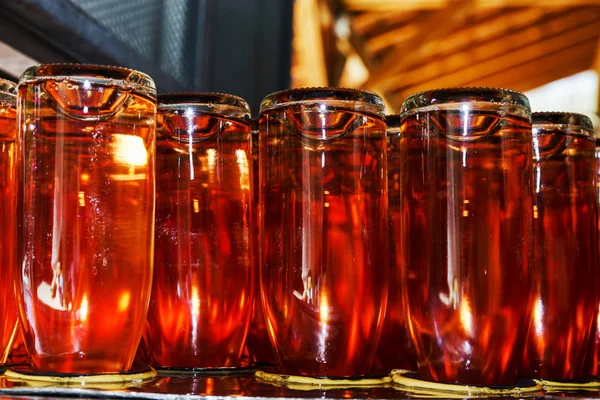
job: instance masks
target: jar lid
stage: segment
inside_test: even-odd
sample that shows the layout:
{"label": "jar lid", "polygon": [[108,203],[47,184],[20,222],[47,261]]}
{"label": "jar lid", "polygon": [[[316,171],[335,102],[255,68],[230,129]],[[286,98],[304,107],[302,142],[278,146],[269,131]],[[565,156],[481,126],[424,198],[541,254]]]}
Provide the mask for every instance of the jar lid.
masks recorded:
{"label": "jar lid", "polygon": [[401,108],[401,114],[413,112],[418,109],[430,107],[434,109],[442,105],[449,105],[451,109],[452,104],[457,103],[483,103],[503,105],[510,105],[520,107],[529,111],[530,107],[529,99],[522,93],[509,89],[482,87],[460,87],[458,88],[446,88],[429,90],[414,94],[408,97],[404,102]]}
{"label": "jar lid", "polygon": [[88,81],[92,84],[108,84],[125,86],[144,94],[152,98],[156,98],[156,91],[155,84],[151,77],[144,73],[123,67],[102,65],[84,64],[58,63],[60,64],[44,64],[30,67],[20,76],[19,85],[47,79],[58,80],[63,80]]}
{"label": "jar lid", "polygon": [[580,133],[588,135],[593,137],[594,133],[594,128],[591,119],[583,114],[568,112],[536,112],[532,114],[532,124],[534,127],[538,125],[551,125],[562,126],[566,128],[580,130]]}
{"label": "jar lid", "polygon": [[228,118],[233,118],[244,121],[246,123],[250,124],[251,113],[249,105],[243,98],[233,95],[214,92],[181,92],[177,93],[172,93],[160,94],[158,97],[158,111],[165,110],[184,109],[193,115],[205,113],[216,114]]}
{"label": "jar lid", "polygon": [[373,92],[362,90],[345,88],[323,87],[310,87],[304,88],[288,89],[270,94],[262,100],[260,107],[261,112],[272,109],[289,106],[296,104],[313,103],[318,103],[330,105],[345,106],[350,109],[365,112],[383,117],[385,113],[385,105],[380,96]]}

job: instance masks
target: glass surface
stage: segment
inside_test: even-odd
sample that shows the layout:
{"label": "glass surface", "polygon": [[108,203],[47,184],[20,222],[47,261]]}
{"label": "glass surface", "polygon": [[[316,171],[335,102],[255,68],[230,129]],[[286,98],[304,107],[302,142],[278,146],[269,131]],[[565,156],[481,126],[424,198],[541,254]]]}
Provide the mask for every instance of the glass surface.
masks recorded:
{"label": "glass surface", "polygon": [[526,97],[518,93],[499,89],[440,89],[412,96],[403,104],[400,139],[401,231],[400,244],[403,297],[410,332],[422,377],[436,381],[494,385],[514,384],[530,321],[532,298],[532,143],[530,113]]}
{"label": "glass surface", "polygon": [[281,373],[316,376],[355,376],[369,374],[379,337],[387,299],[388,281],[388,234],[385,123],[383,119],[384,107],[380,98],[372,93],[346,89],[296,89],[272,94],[262,101],[260,121],[260,198],[261,282],[264,311]]}
{"label": "glass surface", "polygon": [[21,266],[17,287],[25,343],[34,368],[43,372],[64,373],[96,373],[115,372],[129,369],[143,331],[150,294],[153,264],[154,208],[155,115],[156,103],[155,90],[151,79],[142,73],[122,68],[81,65],[56,64],[32,67],[23,74],[19,83],[20,137],[23,143],[23,231],[20,239],[23,247],[19,262]]}
{"label": "glass surface", "polygon": [[[253,361],[260,364],[276,364],[276,358],[274,354],[269,340],[267,327],[264,315],[260,291],[259,255],[261,248],[261,243],[258,232],[258,218],[255,218],[253,227],[254,233],[252,242],[254,251],[255,274],[254,283],[255,296],[251,320],[246,343]],[[252,179],[253,215],[258,215],[259,195],[260,190],[258,173],[259,171],[259,120],[257,118],[252,120],[252,167],[253,174]]]}
{"label": "glass surface", "polygon": [[160,367],[187,368],[233,367],[239,366],[254,299],[253,282],[254,277],[251,242],[253,236],[251,187],[252,171],[249,108],[245,101],[234,96],[206,93],[159,95],[158,121],[157,162],[156,243],[154,281],[146,334],[146,341],[153,364]]}
{"label": "glass surface", "polygon": [[387,115],[386,119],[387,129],[388,203],[389,213],[389,260],[390,266],[389,291],[387,309],[375,362],[375,368],[382,373],[388,373],[393,369],[404,369],[413,371],[417,369],[417,361],[407,330],[403,300],[401,293],[401,271],[400,246],[401,228],[400,217],[401,213],[400,204],[400,176],[401,172],[400,147],[400,115]]}
{"label": "glass surface", "polygon": [[6,80],[0,79],[0,226],[2,230],[0,237],[0,364],[5,363],[12,347],[13,340],[17,333],[17,322],[18,316],[14,286],[14,272],[16,268],[16,244],[17,226],[16,215],[18,182],[17,167],[19,160],[17,150],[17,135],[16,84]]}
{"label": "glass surface", "polygon": [[[593,322],[592,327],[590,343],[588,347],[584,369],[587,375],[597,377],[600,375],[600,298],[599,300],[596,318]],[[598,201],[600,202],[600,138],[595,138],[596,172],[596,180]],[[599,211],[597,217],[598,225],[597,234],[600,241],[600,211]],[[600,242],[598,243],[599,251],[598,256],[600,259]],[[599,206],[599,210],[600,210],[600,203]]]}
{"label": "glass surface", "polygon": [[530,333],[523,359],[521,375],[556,380],[575,380],[584,378],[584,363],[593,322],[596,320],[599,300],[598,277],[597,201],[595,147],[591,122],[586,116],[563,113],[534,113],[532,119],[533,126],[534,184],[534,266],[535,298]]}

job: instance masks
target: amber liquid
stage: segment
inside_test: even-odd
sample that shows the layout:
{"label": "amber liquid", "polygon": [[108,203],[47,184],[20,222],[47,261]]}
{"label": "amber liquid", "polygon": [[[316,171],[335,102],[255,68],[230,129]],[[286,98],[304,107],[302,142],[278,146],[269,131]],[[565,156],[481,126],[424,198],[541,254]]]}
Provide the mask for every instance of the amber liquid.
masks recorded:
{"label": "amber liquid", "polygon": [[[255,274],[254,283],[255,296],[251,319],[246,344],[250,353],[253,362],[259,364],[276,364],[276,358],[269,340],[267,327],[263,310],[260,287],[259,256],[262,241],[259,236],[259,218],[254,218],[253,224],[254,232],[252,243],[254,251]],[[260,190],[258,173],[259,169],[259,135],[258,131],[252,131],[252,149],[253,179],[252,187],[253,209],[253,215],[258,216],[259,194]]]}
{"label": "amber liquid", "polygon": [[514,384],[530,321],[532,296],[532,148],[531,127],[527,120],[515,117],[500,117],[495,112],[471,110],[466,116],[463,112],[442,110],[404,117],[401,127],[400,156],[402,207],[401,255],[404,271],[402,287],[410,333],[416,350],[419,368],[423,377],[437,381],[477,384]]}
{"label": "amber liquid", "polygon": [[186,116],[162,109],[161,114],[164,122],[159,125],[160,138],[157,142],[157,189],[155,274],[146,335],[146,340],[153,363],[161,367],[186,368],[238,367],[246,336],[253,300],[252,227],[251,206],[251,143],[249,126],[245,123],[208,114],[195,117],[194,124],[198,130],[188,138]]}
{"label": "amber liquid", "polygon": [[[600,302],[599,300],[596,309],[596,316],[593,322],[591,334],[584,369],[587,376],[598,377],[600,374],[600,307],[599,309]],[[600,138],[595,138],[596,145],[595,149],[596,153],[596,162],[595,167],[596,171],[597,199],[600,203]],[[599,240],[599,251],[598,256],[600,260],[600,204],[597,216],[597,233]]]}
{"label": "amber liquid", "polygon": [[592,138],[541,129],[539,134],[534,134],[534,153],[536,157],[534,164],[534,248],[535,262],[534,266],[535,296],[531,329],[523,359],[521,375],[556,380],[568,380],[584,378],[584,362],[593,322],[596,318],[598,303],[598,253],[596,220],[597,206],[595,168],[595,147]]}
{"label": "amber liquid", "polygon": [[387,151],[388,173],[389,238],[389,260],[390,266],[389,291],[387,309],[375,362],[376,369],[382,373],[388,373],[393,369],[404,369],[413,371],[417,369],[417,360],[410,339],[406,325],[405,313],[401,289],[401,264],[400,241],[401,237],[400,180],[401,168],[400,149],[400,135],[396,126],[396,132],[388,131],[388,146]]}
{"label": "amber liquid", "polygon": [[153,241],[155,120],[155,102],[129,87],[69,80],[41,79],[21,85],[19,93],[21,116],[25,128],[23,146],[23,250],[18,290],[25,343],[35,369],[45,372],[64,373],[88,373],[115,372],[129,369],[143,332],[151,288]]}
{"label": "amber liquid", "polygon": [[17,224],[15,211],[17,204],[17,159],[18,155],[16,149],[16,109],[14,105],[0,103],[0,226],[2,230],[0,237],[0,364],[6,362],[12,345],[13,338],[16,334],[18,316],[14,286],[14,273],[16,266],[16,242]]}
{"label": "amber liquid", "polygon": [[377,345],[386,304],[388,285],[386,143],[384,122],[377,118],[339,108],[333,112],[295,106],[270,110],[262,113],[260,145],[261,212],[264,219],[261,228],[262,257],[261,280],[267,325],[282,373],[316,376],[355,376],[369,374]]}

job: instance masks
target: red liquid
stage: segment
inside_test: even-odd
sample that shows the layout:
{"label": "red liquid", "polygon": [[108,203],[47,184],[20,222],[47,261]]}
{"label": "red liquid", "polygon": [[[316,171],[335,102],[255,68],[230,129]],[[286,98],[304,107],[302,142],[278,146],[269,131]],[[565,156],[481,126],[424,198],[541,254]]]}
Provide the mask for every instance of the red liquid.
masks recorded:
{"label": "red liquid", "polygon": [[[600,315],[599,300],[596,310],[596,316],[593,322],[591,334],[584,368],[586,375],[596,377],[600,375]],[[595,140],[596,144],[596,178],[598,201],[600,201],[600,139],[596,138]],[[598,228],[597,233],[600,241],[600,212],[597,213]],[[600,258],[600,243],[598,257]]]}
{"label": "red liquid", "polygon": [[409,116],[402,120],[400,142],[402,210],[401,255],[405,269],[402,287],[411,337],[416,350],[421,376],[435,381],[494,385],[515,383],[520,357],[524,348],[531,314],[532,288],[531,278],[532,226],[532,160],[531,127],[527,120],[514,117],[499,118],[493,111],[469,111],[469,120],[459,111],[438,110]]}
{"label": "red liquid", "polygon": [[191,144],[186,127],[186,119],[181,114],[159,107],[164,122],[159,125],[161,135],[157,143],[157,188],[155,274],[146,335],[147,344],[154,364],[163,367],[187,368],[238,367],[246,336],[253,300],[253,269],[251,249],[252,230],[251,207],[251,190],[250,129],[248,124],[207,114],[193,117],[196,128]]}
{"label": "red liquid", "polygon": [[80,81],[42,79],[21,85],[19,95],[23,124],[24,219],[22,273],[19,278],[18,291],[25,342],[35,370],[57,373],[98,373],[122,371],[130,368],[144,328],[151,287],[153,246],[155,102],[125,86],[113,86],[96,83],[90,90]]}
{"label": "red liquid", "polygon": [[[262,242],[259,237],[258,228],[258,218],[254,218],[254,232],[253,239],[255,267],[255,296],[250,325],[246,342],[248,348],[254,362],[262,364],[266,363],[273,364],[277,363],[268,335],[268,331],[263,311],[260,287],[259,260],[259,254]],[[258,171],[259,173],[259,135],[258,130],[252,130],[252,153],[253,179],[252,194],[254,211],[254,215],[258,215],[259,193],[260,189]]]}
{"label": "red liquid", "polygon": [[21,333],[19,329],[15,338],[7,363],[12,364],[30,364],[30,360],[26,350],[23,338]]}
{"label": "red liquid", "polygon": [[376,368],[383,373],[388,373],[393,369],[404,369],[413,371],[417,369],[417,362],[415,353],[412,346],[407,328],[401,286],[401,259],[400,246],[401,232],[400,185],[401,163],[399,146],[401,142],[397,123],[394,132],[388,127],[388,146],[387,150],[388,172],[389,239],[389,257],[390,267],[389,290],[387,309],[375,362]]}
{"label": "red liquid", "polygon": [[18,315],[14,287],[14,271],[16,267],[16,215],[15,211],[17,204],[17,159],[18,155],[16,149],[16,109],[14,104],[0,103],[0,226],[2,230],[0,237],[0,364],[6,362],[12,345],[13,338],[16,334]]}
{"label": "red liquid", "polygon": [[535,297],[531,329],[523,360],[521,375],[556,380],[568,380],[584,378],[584,361],[593,322],[596,318],[598,305],[598,257],[596,216],[597,212],[597,197],[595,181],[595,146],[592,138],[575,135],[568,135],[552,130],[544,130],[540,127],[539,133],[534,135],[535,154],[539,154],[539,160],[534,163],[534,211]]}
{"label": "red liquid", "polygon": [[[261,194],[261,212],[264,218],[261,228],[262,258],[261,281],[268,328],[283,373],[316,376],[356,376],[370,373],[385,310],[388,286],[387,219],[387,180],[385,174],[385,123],[377,118],[341,109],[326,114],[297,106],[265,110],[261,115],[260,160]],[[320,126],[313,130],[308,127],[311,122]]]}

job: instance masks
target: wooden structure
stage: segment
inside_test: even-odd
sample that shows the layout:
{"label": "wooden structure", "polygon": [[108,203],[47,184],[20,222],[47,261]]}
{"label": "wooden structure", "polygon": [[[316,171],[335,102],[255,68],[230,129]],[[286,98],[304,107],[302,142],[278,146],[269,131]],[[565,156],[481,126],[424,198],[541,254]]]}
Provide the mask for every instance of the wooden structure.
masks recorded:
{"label": "wooden structure", "polygon": [[412,93],[434,88],[464,86],[493,86],[525,91],[588,69],[600,70],[600,0],[296,0],[295,31],[292,79],[295,86],[317,85],[352,86],[376,91],[386,99],[391,110],[397,111],[405,98]]}

